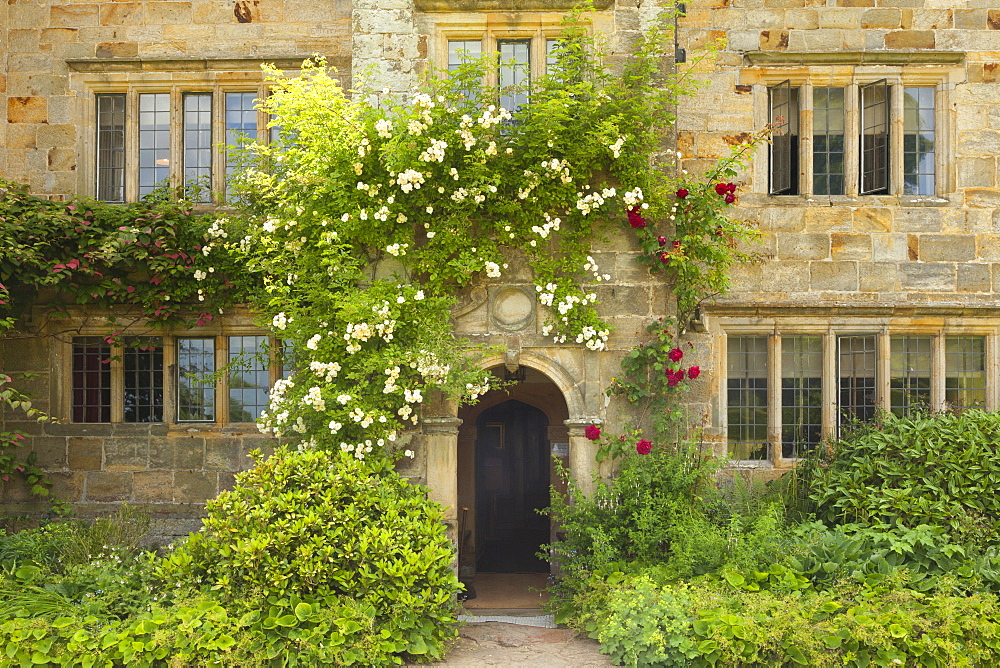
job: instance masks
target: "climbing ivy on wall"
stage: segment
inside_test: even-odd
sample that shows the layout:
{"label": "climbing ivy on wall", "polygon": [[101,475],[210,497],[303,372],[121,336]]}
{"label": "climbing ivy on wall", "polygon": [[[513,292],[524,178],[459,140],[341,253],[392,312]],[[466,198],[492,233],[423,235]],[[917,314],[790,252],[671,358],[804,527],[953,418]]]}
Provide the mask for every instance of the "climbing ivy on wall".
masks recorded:
{"label": "climbing ivy on wall", "polygon": [[[258,277],[247,272],[224,242],[230,226],[213,214],[196,214],[189,202],[173,200],[164,193],[136,204],[115,205],[82,199],[67,203],[33,197],[23,185],[0,180],[0,336],[15,336],[17,319],[31,309],[53,322],[76,306],[92,307],[87,313],[104,316],[107,341],[113,342],[128,326],[203,326],[234,304],[245,302]],[[49,497],[49,482],[30,454],[23,453],[24,433],[0,431],[0,482],[23,479],[33,496]],[[0,403],[6,407],[8,415],[43,421],[51,418],[33,406],[31,398],[18,389],[15,381],[24,379],[4,373],[0,375]]]}

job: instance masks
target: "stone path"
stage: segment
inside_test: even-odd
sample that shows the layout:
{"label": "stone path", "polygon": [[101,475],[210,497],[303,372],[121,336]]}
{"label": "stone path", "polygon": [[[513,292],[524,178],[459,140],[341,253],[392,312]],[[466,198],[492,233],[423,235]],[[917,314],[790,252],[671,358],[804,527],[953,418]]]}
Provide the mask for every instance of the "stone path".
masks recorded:
{"label": "stone path", "polygon": [[598,643],[570,629],[541,628],[497,622],[468,623],[461,627],[460,636],[444,661],[429,665],[446,667],[477,668],[495,666],[521,666],[541,668],[605,668],[614,666],[605,655],[600,654]]}

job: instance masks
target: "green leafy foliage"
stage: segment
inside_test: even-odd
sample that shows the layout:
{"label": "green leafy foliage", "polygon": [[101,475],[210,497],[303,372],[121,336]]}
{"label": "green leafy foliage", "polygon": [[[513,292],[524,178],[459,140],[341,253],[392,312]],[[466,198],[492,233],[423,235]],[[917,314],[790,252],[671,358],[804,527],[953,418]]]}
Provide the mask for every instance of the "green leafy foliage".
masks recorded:
{"label": "green leafy foliage", "polygon": [[672,581],[712,572],[726,565],[752,569],[768,562],[775,553],[783,550],[787,543],[780,506],[763,498],[743,508],[734,503],[733,487],[719,489],[713,479],[720,464],[695,448],[655,448],[647,455],[633,454],[621,458],[619,471],[611,481],[599,482],[593,495],[584,495],[571,483],[569,499],[554,493],[551,514],[566,538],[547,547],[560,569],[560,581],[555,585],[552,606],[561,620],[570,621],[581,606],[587,607],[591,584],[613,573],[648,568],[654,570],[660,578]]}
{"label": "green leafy foliage", "polygon": [[873,424],[857,426],[828,448],[819,450],[798,472],[798,492],[807,502],[806,508],[828,522],[890,523],[910,527],[925,524],[945,528],[957,542],[983,546],[1000,542],[1000,501],[994,493],[1000,483],[1000,457],[996,445],[1000,440],[1000,414],[978,410],[969,410],[958,413],[919,414],[905,419],[887,413]]}
{"label": "green leafy foliage", "polygon": [[0,282],[7,295],[0,294],[0,319],[15,316],[35,303],[39,290],[48,290],[45,306],[56,311],[78,304],[116,310],[118,319],[133,317],[144,322],[198,324],[224,308],[244,300],[252,278],[214,239],[215,216],[195,214],[190,203],[165,197],[148,198],[136,204],[114,205],[83,199],[68,203],[56,202],[29,195],[25,186],[0,180]]}
{"label": "green leafy foliage", "polygon": [[[460,587],[451,566],[455,551],[444,533],[440,508],[425,498],[425,490],[398,476],[388,459],[362,461],[341,452],[321,449],[298,452],[280,451],[240,477],[235,488],[209,502],[204,532],[193,535],[166,560],[162,571],[169,582],[201,582],[216,592],[224,604],[244,600],[281,600],[291,592],[310,604],[341,606],[352,600],[368,617],[366,634],[380,639],[361,663],[380,666],[399,654],[431,659],[443,655],[444,643],[454,635],[454,596]],[[294,617],[297,603],[289,603],[293,611],[273,616],[278,627],[298,627]]]}
{"label": "green leafy foliage", "polygon": [[700,580],[689,584],[665,585],[646,574],[623,576],[614,586],[597,589],[602,600],[586,624],[614,661],[626,666],[838,666],[842,665],[871,666],[913,665],[946,667],[995,665],[1000,656],[1000,604],[993,594],[958,596],[937,592],[924,594],[905,587],[860,595],[847,587],[826,592],[762,590],[758,592],[734,591],[718,581]]}

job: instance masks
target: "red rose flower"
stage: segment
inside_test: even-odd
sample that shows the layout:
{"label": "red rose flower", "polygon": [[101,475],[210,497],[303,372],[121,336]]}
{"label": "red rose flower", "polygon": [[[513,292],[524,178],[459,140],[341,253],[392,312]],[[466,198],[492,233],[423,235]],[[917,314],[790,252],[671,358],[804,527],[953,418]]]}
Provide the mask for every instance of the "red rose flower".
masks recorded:
{"label": "red rose flower", "polygon": [[652,446],[651,442],[645,439],[642,439],[636,443],[636,450],[638,454],[643,455],[647,455],[651,452]]}
{"label": "red rose flower", "polygon": [[660,247],[662,247],[666,245],[667,241],[664,236],[658,236],[657,240]]}
{"label": "red rose flower", "polygon": [[681,242],[678,240],[674,240],[672,243],[672,248],[676,249],[680,247],[681,246]]}
{"label": "red rose flower", "polygon": [[683,199],[687,197],[689,193],[688,189],[683,188],[679,188],[675,193],[678,198]]}
{"label": "red rose flower", "polygon": [[586,438],[592,441],[595,441],[599,439],[601,435],[601,431],[599,426],[593,425],[588,425],[585,429],[585,434]]}
{"label": "red rose flower", "polygon": [[730,204],[734,202],[736,198],[734,194],[730,193],[727,193],[724,199],[725,203]]}
{"label": "red rose flower", "polygon": [[677,386],[683,379],[685,374],[683,370],[678,370],[676,371],[668,369],[666,370],[667,382],[667,386],[672,387]]}
{"label": "red rose flower", "polygon": [[671,361],[676,362],[682,359],[684,354],[680,348],[674,348],[671,349],[668,353],[668,357]]}
{"label": "red rose flower", "polygon": [[728,188],[727,184],[722,183],[718,183],[715,187],[715,192],[721,196],[728,192]]}
{"label": "red rose flower", "polygon": [[736,189],[736,185],[735,184],[731,182],[727,184],[727,191],[730,193],[735,193]]}
{"label": "red rose flower", "polygon": [[687,376],[692,380],[697,378],[700,374],[700,366],[691,366],[687,372]]}
{"label": "red rose flower", "polygon": [[645,228],[647,224],[646,220],[642,217],[640,207],[631,207],[626,210],[628,221],[631,227],[638,229]]}
{"label": "red rose flower", "polygon": [[660,258],[661,263],[665,263],[663,264],[669,263],[670,259],[670,255],[666,253],[661,253]]}

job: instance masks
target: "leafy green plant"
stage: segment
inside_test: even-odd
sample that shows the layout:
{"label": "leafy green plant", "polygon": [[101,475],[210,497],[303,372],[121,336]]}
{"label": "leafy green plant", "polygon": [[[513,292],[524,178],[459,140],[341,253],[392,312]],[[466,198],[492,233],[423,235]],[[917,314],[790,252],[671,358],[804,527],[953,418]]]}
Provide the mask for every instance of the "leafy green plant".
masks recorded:
{"label": "leafy green plant", "polygon": [[730,588],[724,581],[703,578],[690,583],[664,585],[646,572],[616,577],[613,587],[594,583],[595,606],[589,607],[583,625],[615,662],[628,666],[761,666],[919,665],[940,667],[994,665],[1000,657],[1000,604],[993,594],[958,596],[936,591],[922,593],[906,586],[906,573],[896,574],[893,586],[880,591],[853,587],[839,587],[823,594],[810,589],[748,591]]}
{"label": "leafy green plant", "polygon": [[945,527],[957,542],[982,546],[1000,541],[1000,499],[993,493],[1000,484],[1000,453],[994,445],[1000,441],[1000,414],[978,410],[967,410],[960,413],[918,414],[904,419],[890,414],[882,415],[874,424],[856,427],[826,449],[820,448],[797,473],[800,492],[808,501],[818,517],[832,523],[899,524],[910,528],[922,524]]}
{"label": "leafy green plant", "polygon": [[[363,461],[340,451],[317,449],[300,452],[281,450],[238,478],[236,487],[208,503],[204,532],[194,534],[171,554],[162,567],[164,578],[179,585],[205,583],[226,607],[241,600],[263,601],[295,595],[306,601],[352,601],[373,612],[365,631],[372,640],[370,651],[360,663],[382,665],[404,655],[422,660],[441,657],[445,642],[454,636],[454,596],[461,588],[451,567],[455,551],[445,535],[440,507],[426,499],[425,490],[398,475],[388,459]],[[288,612],[277,617],[292,622]]]}

